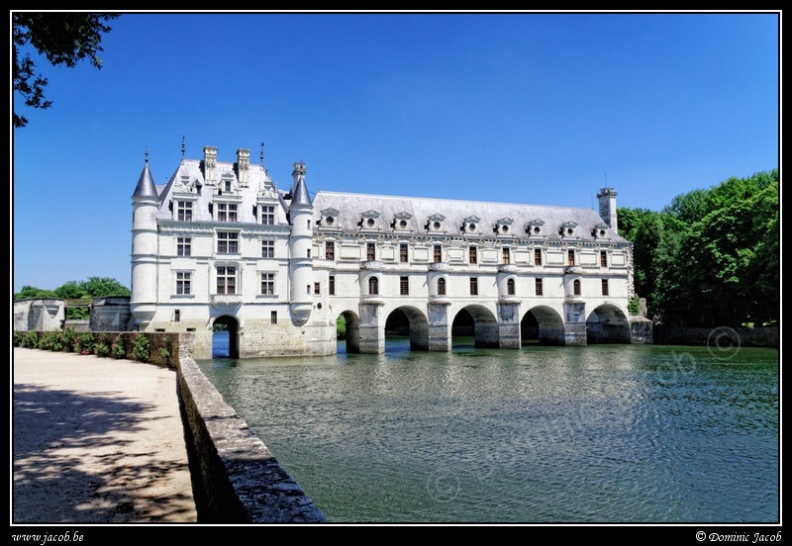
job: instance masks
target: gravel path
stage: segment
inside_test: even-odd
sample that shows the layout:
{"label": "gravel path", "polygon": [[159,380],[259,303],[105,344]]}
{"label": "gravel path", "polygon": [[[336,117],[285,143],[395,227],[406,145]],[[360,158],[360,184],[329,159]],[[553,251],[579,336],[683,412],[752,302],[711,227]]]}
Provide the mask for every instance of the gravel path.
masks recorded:
{"label": "gravel path", "polygon": [[56,523],[195,522],[196,518],[176,390],[176,371],[136,362],[28,349],[13,348],[13,476],[12,523]]}

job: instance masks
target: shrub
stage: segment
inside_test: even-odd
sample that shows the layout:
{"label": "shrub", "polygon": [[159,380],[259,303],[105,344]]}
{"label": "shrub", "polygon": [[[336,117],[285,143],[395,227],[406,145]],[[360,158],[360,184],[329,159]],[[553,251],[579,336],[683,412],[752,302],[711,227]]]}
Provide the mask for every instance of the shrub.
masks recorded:
{"label": "shrub", "polygon": [[68,352],[73,352],[76,339],[76,333],[72,327],[68,327],[63,330],[62,336],[64,349]]}
{"label": "shrub", "polygon": [[159,352],[161,360],[163,364],[169,364],[171,356],[171,354],[168,348],[162,347],[164,348],[160,348]]}
{"label": "shrub", "polygon": [[126,354],[123,337],[121,335],[117,335],[113,340],[110,346],[110,353],[112,357],[117,359],[121,359],[125,358]]}
{"label": "shrub", "polygon": [[24,332],[17,331],[13,331],[13,346],[16,347],[20,347],[23,341],[25,334]]}
{"label": "shrub", "polygon": [[132,352],[134,359],[141,362],[148,362],[150,357],[149,344],[149,339],[145,334],[139,333],[134,338]]}
{"label": "shrub", "polygon": [[628,304],[628,311],[631,316],[637,316],[640,311],[640,301],[637,296],[632,298]]}
{"label": "shrub", "polygon": [[51,331],[45,333],[40,339],[38,345],[39,349],[55,351],[61,351],[63,347],[62,338],[60,332]]}
{"label": "shrub", "polygon": [[23,338],[21,342],[20,346],[24,348],[38,348],[39,337],[37,332],[33,331],[28,331]]}
{"label": "shrub", "polygon": [[74,348],[75,352],[79,352],[80,354],[87,355],[92,354],[95,342],[93,334],[90,332],[84,332],[76,335],[76,342]]}

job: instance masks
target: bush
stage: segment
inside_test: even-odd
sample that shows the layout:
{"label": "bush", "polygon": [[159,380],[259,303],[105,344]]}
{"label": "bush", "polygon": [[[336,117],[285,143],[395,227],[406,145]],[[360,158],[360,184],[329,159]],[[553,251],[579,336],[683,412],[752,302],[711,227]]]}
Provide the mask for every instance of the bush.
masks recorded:
{"label": "bush", "polygon": [[21,341],[20,346],[24,348],[38,348],[39,338],[38,333],[34,331],[28,331],[24,336]]}
{"label": "bush", "polygon": [[44,350],[61,351],[63,347],[61,332],[51,331],[45,333],[40,339],[38,344],[38,348]]}
{"label": "bush", "polygon": [[76,340],[76,333],[72,327],[68,327],[63,330],[62,336],[64,349],[68,352],[72,352],[75,350],[74,347]]}
{"label": "bush", "polygon": [[132,352],[134,359],[141,362],[148,362],[150,357],[149,340],[145,334],[139,333],[134,336]]}
{"label": "bush", "polygon": [[162,347],[164,348],[160,348],[159,352],[161,360],[163,364],[170,364],[171,354],[168,348]]}
{"label": "bush", "polygon": [[79,353],[84,355],[88,355],[93,353],[94,345],[95,343],[93,334],[90,332],[84,332],[79,334],[75,337],[76,341],[74,348],[75,352],[79,352]]}
{"label": "bush", "polygon": [[640,301],[637,296],[632,298],[628,304],[628,311],[631,316],[637,316],[640,312]]}
{"label": "bush", "polygon": [[113,340],[110,346],[110,353],[113,358],[118,359],[122,359],[126,357],[126,353],[123,336],[117,335]]}
{"label": "bush", "polygon": [[17,331],[13,331],[13,346],[16,347],[20,347],[23,341],[25,334],[24,332]]}

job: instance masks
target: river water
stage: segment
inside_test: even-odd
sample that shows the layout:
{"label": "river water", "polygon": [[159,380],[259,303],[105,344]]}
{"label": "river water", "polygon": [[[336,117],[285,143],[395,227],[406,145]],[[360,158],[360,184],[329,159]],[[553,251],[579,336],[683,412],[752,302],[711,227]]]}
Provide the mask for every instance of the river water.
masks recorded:
{"label": "river water", "polygon": [[520,350],[477,349],[463,344],[450,353],[411,352],[407,340],[388,340],[386,355],[345,354],[341,343],[338,356],[251,360],[217,359],[197,362],[207,376],[332,522],[543,522],[548,523],[779,522],[779,352],[769,349],[622,345],[575,347],[528,346]]}

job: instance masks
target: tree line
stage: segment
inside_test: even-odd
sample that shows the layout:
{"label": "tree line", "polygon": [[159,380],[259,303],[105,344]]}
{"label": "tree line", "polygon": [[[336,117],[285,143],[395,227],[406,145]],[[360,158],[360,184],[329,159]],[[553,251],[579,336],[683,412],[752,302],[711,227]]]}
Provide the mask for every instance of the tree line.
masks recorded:
{"label": "tree line", "polygon": [[68,307],[66,319],[87,319],[89,314],[88,307],[93,297],[107,297],[130,296],[130,290],[113,278],[105,277],[90,277],[84,281],[69,281],[54,290],[43,289],[27,285],[23,286],[21,291],[13,294],[14,301],[25,299],[44,299],[87,300],[85,307]]}
{"label": "tree line", "polygon": [[670,204],[658,212],[645,209],[618,208],[619,233],[634,243],[633,256],[636,294],[646,298],[650,314],[658,315],[664,324],[686,326],[739,326],[747,323],[759,326],[775,323],[780,316],[779,177],[778,168],[743,178],[733,177],[708,189],[698,189],[675,197]]}

